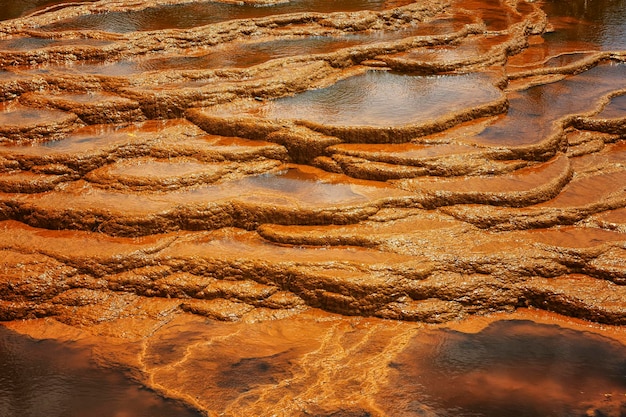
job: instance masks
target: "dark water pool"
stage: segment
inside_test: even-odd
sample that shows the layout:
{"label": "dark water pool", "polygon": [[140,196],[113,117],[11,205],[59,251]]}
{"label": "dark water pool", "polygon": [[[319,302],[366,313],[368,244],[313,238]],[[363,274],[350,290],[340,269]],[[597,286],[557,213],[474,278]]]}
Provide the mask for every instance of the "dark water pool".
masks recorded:
{"label": "dark water pool", "polygon": [[520,92],[514,96],[510,97],[510,106],[506,118],[500,120],[480,133],[476,139],[479,143],[486,143],[490,145],[498,144],[507,146],[514,145],[525,145],[538,143],[556,132],[552,124],[557,120],[572,114],[585,114],[598,106],[603,96],[619,88],[626,88],[626,64],[609,62],[598,66],[575,76],[571,76],[561,81],[535,86]]}
{"label": "dark water pool", "polygon": [[101,369],[94,365],[86,351],[74,349],[56,342],[47,340],[37,341],[13,332],[0,325],[0,416],[5,417],[200,417],[199,413],[191,411],[171,401],[166,401],[161,397],[126,378],[121,372],[108,369]]}
{"label": "dark water pool", "polygon": [[390,415],[401,416],[472,417],[501,417],[506,416],[525,417],[626,416],[626,347],[611,339],[594,334],[528,321],[512,320],[497,322],[478,333],[470,334],[447,330],[434,331],[416,338],[391,365],[391,385],[404,388],[386,397],[384,402],[389,405]]}
{"label": "dark water pool", "polygon": [[626,0],[543,0],[542,7],[556,26],[555,31],[545,35],[548,42],[560,45],[575,42],[580,44],[585,43],[589,45],[593,45],[605,50],[622,49],[626,48]]}
{"label": "dark water pool", "polygon": [[274,15],[305,12],[327,13],[338,12],[350,12],[362,10],[379,10],[392,8],[410,4],[413,0],[295,0],[284,3],[268,6],[257,6],[245,4],[229,4],[217,2],[194,2],[175,5],[169,5],[157,6],[133,11],[115,12],[87,15],[62,21],[49,25],[44,29],[53,30],[77,30],[86,29],[120,33],[139,31],[159,30],[171,28],[186,28],[222,22],[230,20],[260,18]]}
{"label": "dark water pool", "polygon": [[0,0],[0,20],[6,20],[16,18],[34,11],[40,9],[60,4],[70,4],[74,2],[83,2],[96,1],[94,0]]}
{"label": "dark water pool", "polygon": [[409,75],[380,71],[369,72],[342,80],[327,88],[313,90],[268,102],[258,113],[263,116],[274,119],[295,119],[308,120],[324,125],[347,126],[371,126],[382,127],[424,123],[452,112],[456,112],[497,100],[503,93],[493,85],[493,81],[489,76],[478,74],[423,76]]}

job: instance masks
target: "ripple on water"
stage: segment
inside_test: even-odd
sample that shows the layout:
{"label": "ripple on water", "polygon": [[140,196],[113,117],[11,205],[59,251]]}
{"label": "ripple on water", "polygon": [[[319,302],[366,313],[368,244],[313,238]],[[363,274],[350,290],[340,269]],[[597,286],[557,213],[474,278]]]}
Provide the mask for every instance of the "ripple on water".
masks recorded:
{"label": "ripple on water", "polygon": [[598,66],[578,75],[569,77],[561,81],[535,86],[519,92],[511,94],[509,110],[506,118],[501,119],[478,135],[476,139],[480,143],[504,145],[524,145],[535,144],[540,142],[556,132],[554,123],[565,116],[585,113],[593,110],[603,96],[620,88],[626,87],[626,64],[620,63],[606,63]]}
{"label": "ripple on water", "polygon": [[117,33],[157,30],[172,28],[188,28],[238,19],[250,19],[282,14],[306,12],[328,13],[337,12],[348,12],[362,10],[383,10],[410,4],[413,0],[351,0],[347,1],[321,0],[296,0],[269,6],[257,6],[249,4],[231,4],[216,2],[191,3],[159,6],[137,10],[121,12],[112,12],[86,15],[52,24],[42,28],[48,30],[99,30]]}
{"label": "ripple on water", "polygon": [[605,50],[611,50],[626,49],[626,0],[572,0],[565,2],[557,0],[547,0],[543,2],[542,7],[548,15],[556,30],[545,35],[547,41],[550,48],[566,48],[568,44],[589,45]]}
{"label": "ripple on water", "polygon": [[72,349],[57,342],[45,340],[38,341],[16,334],[0,326],[0,415],[5,416],[38,417],[42,416],[95,417],[124,416],[146,417],[150,416],[171,417],[200,417],[199,413],[192,411],[163,398],[124,377],[122,373],[112,370],[99,368],[91,361],[88,351]]}
{"label": "ripple on water", "polygon": [[363,74],[340,81],[328,88],[308,91],[304,93],[267,102],[253,112],[260,116],[275,119],[295,119],[306,120],[323,125],[342,126],[362,126],[385,127],[424,123],[445,115],[494,101],[501,97],[502,93],[493,83],[493,79],[489,75],[475,73],[456,75],[415,76],[382,71],[369,71]]}
{"label": "ripple on water", "polygon": [[[626,348],[617,342],[601,336],[528,321],[500,321],[475,334],[468,334],[447,330],[434,331],[414,339],[392,364],[390,385],[405,388],[383,397],[393,410],[390,414],[398,416],[428,415],[464,417],[621,415],[626,407]],[[596,409],[602,412],[613,411],[608,414],[596,414]],[[428,410],[432,413],[416,414]]]}
{"label": "ripple on water", "polygon": [[0,9],[0,21],[16,18],[25,15],[38,9],[53,6],[59,4],[70,4],[76,2],[82,2],[97,1],[95,0],[31,0],[27,1],[7,1],[1,2],[2,6]]}
{"label": "ripple on water", "polygon": [[626,117],[626,94],[611,98],[611,100],[604,108],[596,117],[609,119]]}

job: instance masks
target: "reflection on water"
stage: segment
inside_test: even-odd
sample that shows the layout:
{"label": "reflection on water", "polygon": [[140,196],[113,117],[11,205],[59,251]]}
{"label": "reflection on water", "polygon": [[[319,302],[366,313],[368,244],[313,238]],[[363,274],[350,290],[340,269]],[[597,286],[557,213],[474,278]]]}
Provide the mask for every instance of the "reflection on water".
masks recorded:
{"label": "reflection on water", "polygon": [[563,44],[571,42],[580,43],[587,43],[596,48],[607,50],[626,49],[626,0],[570,0],[566,1],[556,0],[545,0],[541,5],[555,25],[555,32],[546,34],[545,37],[548,43]]}
{"label": "reflection on water", "polygon": [[626,93],[612,98],[608,105],[596,116],[602,118],[621,118],[626,117]]}
{"label": "reflection on water", "polygon": [[19,17],[27,14],[37,9],[51,6],[63,3],[63,4],[75,2],[83,2],[96,1],[94,0],[30,0],[10,1],[0,1],[0,21]]}
{"label": "reflection on water", "polygon": [[498,31],[504,30],[512,24],[517,23],[520,19],[518,14],[513,12],[513,10],[507,7],[503,7],[503,2],[500,0],[463,0],[459,2],[462,7],[475,13],[485,24],[489,30]]}
{"label": "reflection on water", "polygon": [[[612,407],[626,407],[626,348],[618,343],[604,337],[526,321],[500,321],[476,334],[467,334],[451,331],[438,331],[414,341],[392,365],[396,384],[407,387],[407,393],[420,403],[428,405],[436,416],[474,417],[529,416],[560,416],[609,415],[594,413],[608,404],[607,398],[614,397],[617,404],[610,403]],[[407,402],[407,398],[397,398],[397,403]],[[417,405],[408,402],[408,410]],[[421,415],[409,413],[395,415]]]}
{"label": "reflection on water", "polygon": [[217,185],[212,185],[181,193],[186,197],[182,200],[191,201],[199,197],[200,201],[227,199],[237,199],[251,202],[266,203],[271,200],[278,205],[277,201],[282,201],[281,205],[291,206],[300,205],[301,207],[363,203],[367,201],[366,197],[353,191],[353,187],[349,184],[323,182],[319,177],[294,169],[290,169],[278,174],[266,174],[248,177],[238,180]]}
{"label": "reflection on water", "polygon": [[561,54],[549,59],[544,63],[544,67],[560,67],[568,65],[580,60],[593,54],[593,52],[581,52],[577,53],[575,52],[573,53],[565,53]]}
{"label": "reflection on water", "polygon": [[305,38],[283,39],[254,43],[238,44],[228,49],[218,50],[214,53],[200,57],[181,57],[177,60],[172,59],[156,61],[142,65],[142,70],[175,69],[194,69],[228,67],[247,67],[274,59],[300,55],[330,53],[345,48],[377,42],[388,41],[405,38],[417,34],[417,28],[398,31],[382,32],[371,34],[349,34],[342,36],[310,36]]}
{"label": "reflection on water", "polygon": [[576,76],[572,76],[562,81],[539,85],[520,92],[510,99],[510,107],[506,118],[501,120],[481,133],[478,138],[480,142],[492,144],[525,145],[539,142],[554,132],[552,123],[567,115],[584,113],[593,110],[602,96],[618,88],[626,88],[626,65],[622,63],[618,64],[610,63],[601,65]]}
{"label": "reflection on water", "polygon": [[[111,63],[95,63],[73,64],[62,67],[48,67],[53,70],[82,74],[93,74],[109,76],[125,76],[142,74],[149,71],[172,70],[198,70],[222,68],[244,68],[260,64],[275,59],[308,54],[323,54],[335,52],[339,49],[379,42],[388,42],[416,35],[423,30],[422,25],[403,30],[362,34],[349,34],[341,36],[311,36],[304,38],[279,39],[260,42],[238,43],[230,45],[220,45],[204,50],[199,54],[174,55],[163,58],[157,58],[138,60],[122,60]],[[0,48],[17,49],[28,42],[19,41],[0,42]],[[41,47],[48,46],[42,38]],[[38,48],[37,44],[33,43],[32,48]]]}
{"label": "reflection on water", "polygon": [[370,71],[364,74],[343,80],[328,88],[308,91],[292,97],[281,98],[269,103],[260,110],[261,115],[270,118],[304,119],[322,124],[340,126],[378,126],[383,127],[425,122],[452,112],[479,105],[498,99],[501,95],[501,91],[493,86],[491,78],[483,74],[444,75],[436,76],[416,76],[392,73],[384,71]]}
{"label": "reflection on water", "polygon": [[350,34],[342,36],[313,36],[304,38],[282,39],[261,42],[239,43],[232,45],[219,45],[204,51],[199,55],[188,54],[140,60],[122,60],[112,63],[90,63],[66,66],[62,68],[54,67],[55,70],[66,72],[112,76],[125,76],[139,74],[149,71],[170,70],[197,70],[234,67],[241,68],[249,67],[274,59],[307,54],[323,54],[358,45],[400,39],[414,35],[419,30],[415,28],[399,31],[382,32],[374,34]]}
{"label": "reflection on water", "polygon": [[65,115],[61,112],[56,110],[51,110],[27,107],[11,103],[0,103],[0,126],[17,126],[32,125],[57,120]]}
{"label": "reflection on water", "polygon": [[324,0],[297,0],[271,6],[257,6],[246,4],[228,4],[216,2],[196,3],[155,7],[137,11],[119,12],[112,12],[82,16],[50,25],[45,29],[54,30],[100,30],[110,32],[122,33],[136,31],[160,30],[170,28],[187,28],[222,22],[230,20],[258,18],[281,14],[304,12],[329,13],[334,12],[347,12],[363,10],[381,10],[410,4],[412,0],[354,0],[346,1]]}
{"label": "reflection on water", "polygon": [[91,363],[86,352],[74,350],[53,341],[36,341],[14,333],[0,326],[0,416],[13,417],[101,417],[122,416],[145,417],[191,417],[200,415],[171,402],[166,401],[152,392],[144,389],[125,378],[121,373],[98,368]]}

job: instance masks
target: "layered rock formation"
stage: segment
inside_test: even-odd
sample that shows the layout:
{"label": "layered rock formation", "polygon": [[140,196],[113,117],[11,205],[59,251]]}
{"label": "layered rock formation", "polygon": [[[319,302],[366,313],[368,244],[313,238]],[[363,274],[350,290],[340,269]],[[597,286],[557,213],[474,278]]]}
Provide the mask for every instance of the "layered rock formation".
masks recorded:
{"label": "layered rock formation", "polygon": [[[533,317],[527,307],[617,327],[626,322],[626,179],[624,140],[626,129],[626,60],[623,23],[612,21],[595,8],[580,13],[578,3],[507,1],[294,1],[282,2],[103,1],[48,4],[0,24],[0,318],[22,332],[41,337],[47,334],[40,319],[21,324],[15,320],[41,318],[58,338],[83,339],[100,346],[105,339],[121,349],[99,347],[104,362],[132,368],[143,383],[212,415],[278,415],[444,415],[442,410],[412,403],[389,408],[394,358],[405,358],[425,323],[449,326],[481,319],[472,316]],[[598,406],[590,399],[590,409],[619,410],[620,400]],[[197,365],[202,357],[217,355],[225,360]],[[197,385],[203,371],[217,378],[210,383]],[[563,318],[569,327],[586,326]],[[623,339],[619,326],[610,335]],[[596,28],[606,25],[600,39]]]}

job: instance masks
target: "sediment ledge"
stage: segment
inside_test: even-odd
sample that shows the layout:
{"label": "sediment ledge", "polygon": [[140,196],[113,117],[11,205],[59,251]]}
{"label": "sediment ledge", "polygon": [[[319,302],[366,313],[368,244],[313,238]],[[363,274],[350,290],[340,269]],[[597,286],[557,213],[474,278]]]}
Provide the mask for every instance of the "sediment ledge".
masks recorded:
{"label": "sediment ledge", "polygon": [[[188,28],[175,16],[193,6],[189,1],[132,2],[101,1],[52,7],[0,24],[0,96],[4,101],[0,116],[6,121],[0,131],[0,209],[3,261],[2,319],[50,316],[69,323],[95,323],[94,309],[123,298],[169,299],[176,310],[227,321],[245,320],[258,314],[286,315],[318,307],[336,314],[373,316],[406,321],[441,322],[529,306],[605,323],[624,324],[618,301],[608,306],[592,296],[593,290],[620,295],[623,282],[625,178],[623,151],[625,53],[621,50],[557,50],[539,55],[548,19],[537,5],[521,1],[499,6],[499,14],[489,15],[494,5],[480,0],[471,9],[456,1],[376,2],[365,5],[328,5],[316,11],[298,9],[297,1],[268,5],[201,2],[204,7],[224,7],[223,19],[199,14]],[[170,21],[140,20],[132,31],[123,25],[146,12],[173,15]]]}
{"label": "sediment ledge", "polygon": [[[28,336],[87,348],[98,365],[120,368],[148,388],[209,416],[443,416],[465,409],[450,398],[490,403],[504,385],[515,392],[501,401],[516,413],[529,403],[536,415],[565,403],[568,415],[624,415],[624,383],[611,376],[624,364],[626,307],[626,48],[623,26],[609,25],[580,2],[538,2],[519,0],[349,0],[221,0],[99,0],[49,4],[0,23],[0,319],[2,326]],[[503,352],[531,351],[532,364],[537,357],[590,364],[569,393],[555,374],[574,375],[567,361],[526,381],[503,363]],[[624,0],[605,2],[607,13],[626,10]],[[494,370],[482,354],[494,345],[497,350]],[[458,396],[449,378],[470,391]],[[459,366],[450,378],[441,369]]]}

